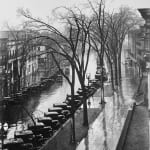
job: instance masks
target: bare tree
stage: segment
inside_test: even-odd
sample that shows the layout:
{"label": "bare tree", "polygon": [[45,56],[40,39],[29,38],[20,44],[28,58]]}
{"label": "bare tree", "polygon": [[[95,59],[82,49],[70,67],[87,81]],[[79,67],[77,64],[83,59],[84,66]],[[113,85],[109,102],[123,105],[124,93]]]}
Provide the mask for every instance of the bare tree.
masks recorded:
{"label": "bare tree", "polygon": [[101,103],[104,103],[104,72],[103,68],[104,66],[104,60],[106,45],[108,37],[109,28],[107,28],[106,23],[105,3],[104,4],[103,0],[100,0],[100,2],[96,3],[96,6],[93,5],[91,1],[89,1],[90,8],[92,9],[93,13],[92,19],[93,17],[93,22],[91,30],[91,34],[92,48],[97,52],[99,63],[100,61],[100,66],[102,71],[101,74]]}
{"label": "bare tree", "polygon": [[[88,120],[87,107],[85,91],[85,80],[86,72],[89,60],[90,50],[91,52],[90,36],[89,29],[91,24],[91,20],[88,18],[78,9],[78,14],[73,11],[73,10],[66,8],[65,9],[67,12],[67,16],[61,18],[67,25],[67,32],[65,33],[60,31],[56,28],[48,23],[45,22],[40,19],[32,17],[32,15],[28,12],[23,10],[19,10],[20,14],[28,19],[28,24],[29,22],[30,27],[37,31],[42,33],[43,31],[49,33],[46,35],[41,35],[36,37],[44,40],[45,39],[50,41],[55,44],[50,44],[46,45],[47,47],[46,53],[50,53],[53,57],[54,60],[62,75],[65,77],[69,84],[71,88],[71,93],[72,103],[71,101],[72,109],[73,131],[73,141],[75,141],[75,121],[74,114],[75,110],[74,103],[74,97],[75,93],[74,89],[75,83],[75,72],[77,72],[77,74],[81,87],[84,92],[83,98],[83,108],[84,106],[83,117],[84,115],[83,125],[88,125]],[[72,72],[72,76],[71,80],[68,76],[66,76],[60,66],[59,62],[56,57],[56,54],[59,55],[65,59],[70,63]]]}
{"label": "bare tree", "polygon": [[[94,27],[92,28],[93,34],[93,38],[92,43],[94,46],[100,59],[100,64],[103,64],[104,54],[106,54],[109,64],[111,71],[111,79],[113,90],[114,88],[114,83],[113,81],[115,76],[115,84],[118,85],[119,80],[121,77],[121,56],[122,48],[125,37],[129,31],[139,24],[141,21],[135,12],[131,9],[127,7],[121,7],[118,12],[106,12],[104,0],[100,0],[100,2],[96,3],[96,7],[90,0],[89,3],[91,8],[92,8],[94,15],[93,14],[94,23]],[[116,71],[113,71],[113,67],[114,69]]]}
{"label": "bare tree", "polygon": [[135,12],[135,11],[127,7],[121,7],[118,12],[113,13],[109,14],[108,13],[107,22],[109,24],[107,24],[110,30],[109,35],[109,42],[108,40],[109,49],[111,49],[113,61],[114,62],[116,85],[118,85],[118,79],[121,79],[121,56],[122,48],[125,37],[131,29],[132,29],[138,25],[141,21]]}

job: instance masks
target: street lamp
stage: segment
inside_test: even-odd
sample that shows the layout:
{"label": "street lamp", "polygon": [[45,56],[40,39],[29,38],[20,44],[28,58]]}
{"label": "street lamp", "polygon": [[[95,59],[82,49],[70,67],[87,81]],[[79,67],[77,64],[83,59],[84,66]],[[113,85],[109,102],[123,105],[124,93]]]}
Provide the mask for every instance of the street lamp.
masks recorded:
{"label": "street lamp", "polygon": [[88,79],[88,87],[89,85],[89,81],[91,77],[91,73],[87,73],[86,76],[87,81]]}
{"label": "street lamp", "polygon": [[[87,73],[86,76],[87,81],[88,79],[88,87],[89,85],[89,81],[91,77],[91,73]],[[90,109],[91,104],[90,99],[90,98],[88,98],[88,102],[87,103]]]}

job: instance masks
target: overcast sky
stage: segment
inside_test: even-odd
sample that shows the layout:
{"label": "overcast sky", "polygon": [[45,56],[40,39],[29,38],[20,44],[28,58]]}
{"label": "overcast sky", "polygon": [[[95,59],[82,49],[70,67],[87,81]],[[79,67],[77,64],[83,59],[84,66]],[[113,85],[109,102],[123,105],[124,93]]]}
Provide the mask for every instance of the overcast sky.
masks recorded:
{"label": "overcast sky", "polygon": [[[0,30],[2,30],[5,22],[7,22],[11,25],[19,24],[20,18],[17,17],[17,13],[16,12],[17,8],[28,8],[34,16],[37,16],[42,17],[50,15],[52,10],[57,7],[61,6],[65,6],[69,7],[74,5],[77,6],[81,5],[86,2],[88,1],[86,0],[0,0]],[[150,8],[150,0],[107,0],[107,2],[106,4],[108,8],[113,9],[113,8],[115,9],[122,5],[127,5],[134,8]]]}

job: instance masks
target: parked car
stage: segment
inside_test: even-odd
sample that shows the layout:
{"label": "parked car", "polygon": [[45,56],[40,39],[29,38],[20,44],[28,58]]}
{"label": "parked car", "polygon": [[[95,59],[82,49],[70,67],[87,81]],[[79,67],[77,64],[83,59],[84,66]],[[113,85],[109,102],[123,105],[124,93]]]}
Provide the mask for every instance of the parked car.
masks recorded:
{"label": "parked car", "polygon": [[[103,81],[107,81],[108,79],[107,72],[106,74],[106,69],[103,67],[104,68],[98,67],[95,75],[95,79],[101,80],[102,79],[103,79]],[[102,74],[103,74],[103,78],[102,78]],[[102,73],[102,71],[103,71],[103,72]]]}

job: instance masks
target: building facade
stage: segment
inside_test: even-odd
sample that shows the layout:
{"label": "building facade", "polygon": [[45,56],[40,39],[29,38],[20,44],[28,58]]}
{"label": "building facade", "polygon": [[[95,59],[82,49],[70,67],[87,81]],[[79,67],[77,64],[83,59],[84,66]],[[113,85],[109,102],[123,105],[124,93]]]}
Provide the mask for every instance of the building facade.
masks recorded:
{"label": "building facade", "polygon": [[7,94],[6,91],[7,93],[6,86],[7,82],[6,75],[6,69],[7,55],[7,45],[6,47],[7,43],[7,38],[4,36],[0,35],[0,99]]}
{"label": "building facade", "polygon": [[144,39],[145,49],[145,53],[146,67],[148,75],[148,110],[150,110],[150,8],[145,8],[143,9],[138,9],[141,15],[145,21],[144,28]]}
{"label": "building facade", "polygon": [[0,76],[4,75],[4,78],[0,78],[6,80],[0,85],[6,88],[0,88],[3,91],[0,91],[2,93],[6,92],[5,96],[8,96],[18,92],[23,88],[26,87],[31,86],[38,83],[43,79],[41,78],[48,78],[54,75],[58,70],[52,58],[51,54],[47,52],[47,49],[41,41],[40,43],[37,39],[29,40],[32,39],[32,33],[27,33],[24,31],[7,31],[3,32],[5,36],[3,36],[0,40],[0,70]]}
{"label": "building facade", "polygon": [[144,71],[145,71],[146,66],[144,57],[146,49],[147,49],[146,47],[145,40],[144,31],[143,33],[144,27],[142,26],[138,29],[133,30],[128,33],[128,57],[131,61],[130,64],[137,67],[139,71],[139,75],[140,74]]}

